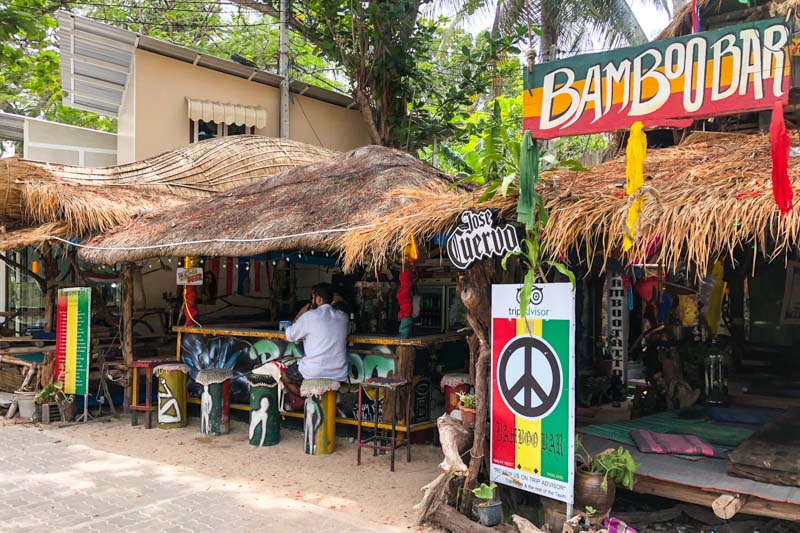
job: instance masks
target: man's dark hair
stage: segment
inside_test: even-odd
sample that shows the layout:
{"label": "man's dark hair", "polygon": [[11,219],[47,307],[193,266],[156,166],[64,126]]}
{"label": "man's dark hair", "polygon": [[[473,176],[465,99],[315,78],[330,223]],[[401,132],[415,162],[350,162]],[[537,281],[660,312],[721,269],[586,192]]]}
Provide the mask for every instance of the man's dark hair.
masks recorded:
{"label": "man's dark hair", "polygon": [[322,299],[324,304],[330,304],[333,299],[333,289],[331,284],[327,283],[321,283],[315,285],[311,288],[312,296],[318,296]]}

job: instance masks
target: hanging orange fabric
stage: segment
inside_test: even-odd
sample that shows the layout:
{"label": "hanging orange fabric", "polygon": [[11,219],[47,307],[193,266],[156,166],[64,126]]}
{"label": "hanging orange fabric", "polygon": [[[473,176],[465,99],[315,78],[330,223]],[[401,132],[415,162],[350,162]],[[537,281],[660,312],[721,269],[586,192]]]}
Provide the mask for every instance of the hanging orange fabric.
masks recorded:
{"label": "hanging orange fabric", "polygon": [[[627,159],[626,168],[626,192],[629,197],[635,195],[644,184],[644,162],[646,155],[647,141],[642,122],[637,120],[631,127],[626,150]],[[638,220],[642,205],[642,198],[639,196],[632,201],[628,211],[626,223],[627,230],[624,237],[623,248],[627,252],[632,246],[638,224]]]}
{"label": "hanging orange fabric", "polygon": [[774,104],[771,121],[770,134],[772,165],[772,184],[774,199],[783,217],[793,208],[793,188],[788,176],[788,164],[790,152],[791,140],[785,126],[783,108],[783,103],[779,101]]}

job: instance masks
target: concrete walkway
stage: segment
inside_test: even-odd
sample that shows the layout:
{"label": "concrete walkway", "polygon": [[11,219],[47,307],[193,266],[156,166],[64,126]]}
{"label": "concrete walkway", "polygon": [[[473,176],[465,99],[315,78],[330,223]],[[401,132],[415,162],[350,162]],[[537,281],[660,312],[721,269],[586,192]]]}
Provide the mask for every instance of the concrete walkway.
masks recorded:
{"label": "concrete walkway", "polygon": [[44,531],[195,531],[338,532],[401,531],[397,528],[365,522],[359,517],[286,498],[254,493],[226,481],[154,461],[140,460],[61,442],[56,431],[44,431],[31,426],[0,426],[0,532]]}

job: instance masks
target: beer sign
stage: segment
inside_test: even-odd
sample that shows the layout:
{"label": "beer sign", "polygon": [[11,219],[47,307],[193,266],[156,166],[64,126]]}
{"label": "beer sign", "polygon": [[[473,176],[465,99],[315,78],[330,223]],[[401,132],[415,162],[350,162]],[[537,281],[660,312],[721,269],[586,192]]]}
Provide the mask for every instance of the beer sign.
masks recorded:
{"label": "beer sign", "polygon": [[204,275],[203,268],[199,267],[192,267],[190,268],[177,268],[176,273],[176,285],[202,285]]}
{"label": "beer sign", "polygon": [[790,70],[791,27],[781,18],[752,22],[646,44],[534,65],[532,71],[524,68],[523,125],[537,139],[541,139],[627,129],[636,121],[642,121],[646,127],[686,127],[696,118],[771,108],[776,101],[788,102]]}
{"label": "beer sign", "polygon": [[463,212],[460,218],[462,222],[448,239],[447,246],[448,257],[455,267],[464,271],[476,261],[493,257],[503,257],[507,252],[520,251],[520,240],[517,226],[511,223],[499,224],[495,221],[495,214],[490,208],[480,212],[468,211]]}

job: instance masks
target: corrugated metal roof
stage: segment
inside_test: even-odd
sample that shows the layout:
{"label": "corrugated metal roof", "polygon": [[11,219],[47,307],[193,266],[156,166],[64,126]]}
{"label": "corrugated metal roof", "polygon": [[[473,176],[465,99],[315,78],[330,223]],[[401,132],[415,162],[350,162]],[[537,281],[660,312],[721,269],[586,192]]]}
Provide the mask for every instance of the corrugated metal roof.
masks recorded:
{"label": "corrugated metal roof", "polygon": [[[206,54],[181,46],[138,34],[66,12],[61,10],[58,14],[59,26],[58,32],[61,55],[61,83],[65,93],[64,103],[69,106],[110,116],[118,115],[136,48],[154,53],[274,87],[280,87],[281,76]],[[290,86],[291,92],[347,108],[355,108],[355,102],[346,95],[300,82],[292,82]]]}
{"label": "corrugated metal roof", "polygon": [[25,117],[19,115],[0,112],[0,139],[14,141],[24,141],[24,125]]}

